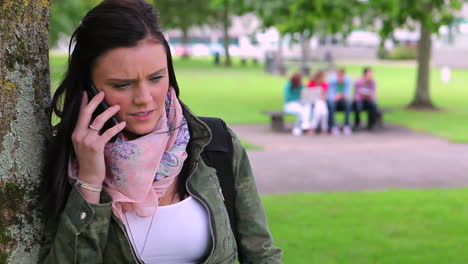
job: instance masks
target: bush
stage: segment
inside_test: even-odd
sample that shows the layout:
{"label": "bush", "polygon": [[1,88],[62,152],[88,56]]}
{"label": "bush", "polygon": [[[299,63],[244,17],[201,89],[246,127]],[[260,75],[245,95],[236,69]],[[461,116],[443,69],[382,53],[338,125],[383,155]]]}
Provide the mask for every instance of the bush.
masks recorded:
{"label": "bush", "polygon": [[417,48],[414,46],[397,46],[389,52],[387,59],[394,60],[413,60],[417,59]]}
{"label": "bush", "polygon": [[389,59],[389,51],[383,47],[380,47],[377,52],[377,57],[380,59]]}

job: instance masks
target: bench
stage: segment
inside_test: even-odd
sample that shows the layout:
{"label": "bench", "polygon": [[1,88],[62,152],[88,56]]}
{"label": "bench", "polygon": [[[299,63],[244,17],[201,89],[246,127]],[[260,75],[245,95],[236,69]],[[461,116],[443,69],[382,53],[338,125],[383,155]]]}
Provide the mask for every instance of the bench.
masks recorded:
{"label": "bench", "polygon": [[[378,109],[376,123],[375,122],[376,127],[383,128],[384,126],[384,121],[383,117],[385,113],[389,113],[393,111],[393,109],[389,108],[385,108],[379,107]],[[351,108],[351,114],[350,118],[353,118],[353,115],[355,115],[356,107],[355,103],[353,101]],[[340,107],[335,109],[335,112],[344,112],[344,108]],[[364,108],[362,112],[361,110],[361,114],[366,113],[368,109]]]}
{"label": "bench", "polygon": [[[286,130],[285,127],[284,116],[289,115],[293,115],[283,111],[271,110],[266,110],[268,111],[263,111],[262,113],[269,116],[270,117],[271,129],[274,131],[279,132],[283,132]],[[384,126],[384,119],[383,117],[385,113],[389,113],[393,111],[393,109],[387,108],[379,108],[378,110],[378,114],[376,122],[376,125],[381,128]],[[352,115],[354,112],[354,106],[353,108]],[[338,110],[337,112],[343,112],[339,110]]]}
{"label": "bench", "polygon": [[287,115],[292,115],[283,111],[278,111],[270,110],[268,111],[263,111],[263,114],[267,115],[270,117],[271,121],[271,126],[272,130],[277,132],[281,132],[285,131],[284,116]]}
{"label": "bench", "polygon": [[377,116],[376,125],[377,126],[381,128],[383,128],[384,124],[384,120],[383,117],[385,113],[388,113],[393,112],[393,109],[389,108],[378,108],[378,112]]}

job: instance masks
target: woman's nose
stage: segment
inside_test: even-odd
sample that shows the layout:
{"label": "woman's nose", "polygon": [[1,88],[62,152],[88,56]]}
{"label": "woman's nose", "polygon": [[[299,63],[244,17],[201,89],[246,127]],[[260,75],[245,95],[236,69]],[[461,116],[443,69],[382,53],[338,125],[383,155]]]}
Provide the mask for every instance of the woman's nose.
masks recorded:
{"label": "woman's nose", "polygon": [[133,100],[134,104],[138,105],[142,105],[150,103],[152,101],[152,97],[150,87],[146,85],[142,84],[136,90],[133,97],[134,97]]}

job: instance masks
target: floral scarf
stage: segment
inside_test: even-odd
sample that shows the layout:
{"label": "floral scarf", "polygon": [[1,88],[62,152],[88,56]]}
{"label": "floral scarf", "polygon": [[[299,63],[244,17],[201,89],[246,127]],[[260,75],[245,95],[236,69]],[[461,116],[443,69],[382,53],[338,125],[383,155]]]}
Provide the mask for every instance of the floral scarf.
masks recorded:
{"label": "floral scarf", "polygon": [[[182,108],[173,88],[169,88],[165,103],[166,115],[162,115],[152,133],[140,137],[134,140],[128,140],[122,135],[118,136],[115,142],[110,142],[106,144],[104,152],[106,167],[106,176],[103,187],[112,198],[112,210],[125,224],[123,212],[134,210],[141,217],[149,217],[154,215],[159,205],[159,200],[165,193],[180,172],[187,155],[186,148],[190,139],[188,126],[185,118],[182,113]],[[79,161],[70,159],[68,173],[70,181],[74,181],[78,177]]]}

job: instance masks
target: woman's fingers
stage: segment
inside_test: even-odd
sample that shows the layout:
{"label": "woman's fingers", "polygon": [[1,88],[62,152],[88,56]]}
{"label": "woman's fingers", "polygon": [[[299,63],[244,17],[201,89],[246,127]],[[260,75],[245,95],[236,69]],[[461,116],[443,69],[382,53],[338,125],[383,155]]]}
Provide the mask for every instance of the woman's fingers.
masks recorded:
{"label": "woman's fingers", "polygon": [[102,91],[88,101],[88,95],[84,91],[80,107],[80,112],[75,130],[72,136],[72,141],[79,145],[92,142],[92,145],[99,146],[103,145],[125,128],[126,124],[122,122],[107,130],[100,137],[99,132],[104,126],[107,121],[115,115],[120,109],[120,105],[115,105],[107,109],[93,120],[92,119],[93,114],[99,105],[104,99],[104,94]]}
{"label": "woman's fingers", "polygon": [[[83,131],[89,129],[89,125],[91,121],[93,112],[94,112],[99,104],[103,101],[104,97],[104,93],[100,92],[89,101],[84,107],[80,109],[80,112],[77,123],[77,128]],[[85,101],[84,99],[87,99],[87,95],[84,94],[87,92],[84,92],[83,96],[86,97],[82,100]]]}
{"label": "woman's fingers", "polygon": [[76,124],[75,131],[80,128],[87,125],[84,122],[84,117],[83,119],[82,112],[83,110],[86,106],[88,102],[88,97],[86,93],[86,92],[83,91],[82,96],[82,98],[80,106],[80,111],[78,117],[77,123]]}
{"label": "woman's fingers", "polygon": [[106,122],[112,117],[120,110],[120,106],[119,105],[115,105],[111,107],[109,107],[109,108],[94,119],[91,125],[98,130],[101,130]]}
{"label": "woman's fingers", "polygon": [[88,101],[88,96],[86,92],[84,90],[82,93],[82,99],[80,109],[81,110],[87,105]]}
{"label": "woman's fingers", "polygon": [[118,124],[108,129],[102,134],[100,139],[106,143],[108,142],[116,135],[125,128],[127,122],[123,121]]}

